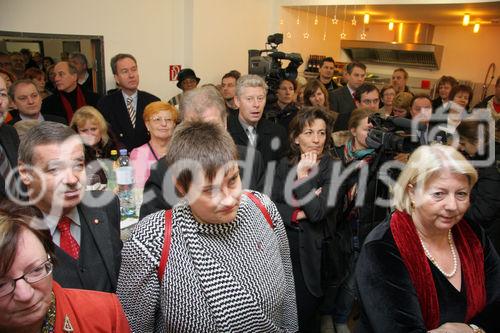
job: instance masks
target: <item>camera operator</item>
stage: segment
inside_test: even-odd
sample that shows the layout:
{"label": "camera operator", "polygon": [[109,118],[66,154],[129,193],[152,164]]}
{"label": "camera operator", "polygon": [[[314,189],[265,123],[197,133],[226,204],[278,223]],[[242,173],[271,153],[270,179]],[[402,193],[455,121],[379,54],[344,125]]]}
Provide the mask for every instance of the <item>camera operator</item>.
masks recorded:
{"label": "camera operator", "polygon": [[[349,246],[350,250],[346,259],[349,263],[349,276],[341,287],[337,296],[335,307],[334,320],[337,332],[348,332],[347,321],[356,297],[355,288],[354,268],[362,243],[369,232],[379,223],[384,220],[387,214],[387,208],[375,205],[376,198],[388,198],[388,189],[383,183],[378,181],[378,171],[383,162],[389,155],[379,154],[377,150],[368,147],[367,137],[372,125],[369,121],[369,117],[373,114],[373,109],[361,108],[353,111],[347,125],[350,136],[344,145],[335,147],[334,152],[343,162],[347,170],[352,170],[345,182],[347,192],[340,206],[343,210],[339,219],[342,223],[337,227],[342,239],[350,240]],[[373,96],[369,98],[374,105],[378,106],[378,90],[377,97]],[[367,177],[361,176],[367,172]],[[366,91],[360,95],[366,95]]]}
{"label": "camera operator", "polygon": [[295,80],[287,79],[281,79],[276,93],[277,101],[269,105],[266,104],[264,115],[265,118],[275,123],[281,125],[288,133],[288,127],[290,122],[294,117],[298,110],[294,100],[295,92],[297,85]]}

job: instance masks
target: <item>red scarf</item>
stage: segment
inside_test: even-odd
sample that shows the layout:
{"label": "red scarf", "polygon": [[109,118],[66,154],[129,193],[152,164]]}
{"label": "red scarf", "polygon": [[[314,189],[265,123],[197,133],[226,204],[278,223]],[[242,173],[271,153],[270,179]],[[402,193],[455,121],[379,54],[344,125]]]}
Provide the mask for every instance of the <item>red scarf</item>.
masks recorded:
{"label": "red scarf", "polygon": [[[66,113],[66,117],[69,123],[71,122],[74,112],[74,111],[70,103],[64,94],[65,93],[61,91],[59,94],[63,107],[64,108]],[[83,106],[87,105],[85,98],[81,89],[77,84],[76,91],[76,109],[78,109]]]}
{"label": "red scarf", "polygon": [[[402,259],[408,271],[413,284],[416,290],[426,328],[430,330],[437,328],[440,322],[439,304],[436,290],[429,262],[420,243],[416,229],[410,215],[396,210],[392,215],[390,222],[390,227],[396,244],[401,254]],[[486,303],[486,295],[484,269],[484,258],[483,249],[480,241],[465,219],[461,221],[452,228],[455,243],[459,256],[466,289],[467,307],[465,322],[467,322],[483,309]]]}

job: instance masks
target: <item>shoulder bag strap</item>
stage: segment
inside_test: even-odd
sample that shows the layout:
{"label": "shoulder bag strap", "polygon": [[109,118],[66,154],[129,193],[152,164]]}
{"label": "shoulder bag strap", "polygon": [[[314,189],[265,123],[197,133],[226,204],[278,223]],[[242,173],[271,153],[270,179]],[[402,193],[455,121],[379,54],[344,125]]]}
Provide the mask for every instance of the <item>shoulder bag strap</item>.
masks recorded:
{"label": "shoulder bag strap", "polygon": [[172,225],[172,210],[170,209],[165,211],[165,223],[164,238],[160,261],[157,273],[159,281],[162,283],[168,259],[171,241]]}
{"label": "shoulder bag strap", "polygon": [[249,192],[244,192],[244,194],[248,196],[257,206],[261,211],[267,221],[271,227],[273,229],[274,229],[274,225],[269,213],[266,208],[262,203],[253,193]]}

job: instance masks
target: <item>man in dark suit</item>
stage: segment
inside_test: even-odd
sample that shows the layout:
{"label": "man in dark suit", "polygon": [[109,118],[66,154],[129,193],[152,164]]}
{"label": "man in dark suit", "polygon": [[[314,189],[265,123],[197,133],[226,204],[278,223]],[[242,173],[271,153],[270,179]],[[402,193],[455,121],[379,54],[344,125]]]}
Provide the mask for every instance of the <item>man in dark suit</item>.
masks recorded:
{"label": "man in dark suit", "polygon": [[[226,128],[226,119],[227,115],[225,102],[221,97],[219,93],[214,87],[208,86],[186,92],[180,104],[181,120],[203,120],[209,122],[217,123]],[[176,199],[173,195],[174,186],[168,173],[168,166],[164,157],[152,166],[149,178],[145,184],[143,198],[143,202],[140,209],[140,218],[163,209],[169,209],[176,203]],[[259,191],[263,190],[264,180],[264,166],[261,154],[256,150],[251,147],[237,145],[240,167],[240,176],[242,179],[242,187]]]}
{"label": "man in dark suit", "polygon": [[354,99],[354,94],[357,88],[358,88],[364,83],[366,74],[366,66],[362,63],[355,62],[347,64],[346,68],[346,73],[345,77],[347,80],[347,85],[337,89],[330,96],[330,108],[339,114],[334,126],[334,131],[347,130],[347,123],[351,113],[356,107]]}
{"label": "man in dark suit", "polygon": [[69,55],[69,61],[77,70],[78,79],[78,84],[84,89],[90,91],[96,92],[93,81],[92,72],[88,67],[88,62],[86,56],[82,53],[78,52],[74,52]]}
{"label": "man in dark suit", "polygon": [[339,89],[337,83],[332,79],[335,71],[335,60],[331,57],[326,57],[320,61],[319,75],[318,75],[317,79],[324,85],[327,90],[329,96],[329,101],[331,104],[331,97],[330,97],[334,90]]}
{"label": "man in dark suit", "polygon": [[73,130],[65,125],[52,122],[41,122],[27,132],[19,148],[19,171],[22,182],[27,186],[29,201],[43,212],[44,225],[40,226],[48,229],[56,246],[57,264],[54,269],[54,279],[64,287],[114,292],[121,261],[120,216],[118,199],[112,193],[85,192],[86,182],[84,148],[80,138]]}
{"label": "man in dark suit", "polygon": [[238,79],[236,91],[235,102],[239,109],[238,112],[229,115],[227,123],[228,130],[237,145],[250,146],[254,147],[261,153],[266,169],[268,162],[277,161],[284,156],[288,149],[288,142],[286,130],[281,126],[274,123],[262,117],[266,101],[267,89],[267,85],[262,78],[256,75],[245,75]]}
{"label": "man in dark suit", "polygon": [[77,83],[77,69],[70,63],[66,61],[61,61],[55,65],[54,70],[55,75],[54,79],[57,90],[56,94],[46,97],[43,101],[41,110],[42,114],[52,114],[66,119],[67,123],[70,123],[74,113],[83,106],[87,105],[96,106],[100,95],[84,89]]}
{"label": "man in dark suit", "polygon": [[138,147],[144,144],[148,141],[148,133],[143,118],[143,113],[144,109],[149,103],[161,100],[157,97],[144,91],[138,91],[139,79],[139,74],[136,60],[131,54],[117,54],[111,60],[111,66],[116,82],[122,89],[101,98],[98,103],[98,108],[105,118],[118,138],[126,147],[129,152],[134,148]]}
{"label": "man in dark suit", "polygon": [[10,111],[12,118],[8,124],[13,125],[21,120],[35,120],[42,121],[44,120],[57,122],[67,124],[66,119],[64,118],[49,114],[43,115],[41,113],[42,99],[35,83],[31,80],[27,79],[23,79],[14,82],[9,89],[9,95],[17,110]]}
{"label": "man in dark suit", "polygon": [[16,168],[18,155],[17,151],[19,144],[19,138],[15,129],[11,125],[4,124],[4,120],[7,114],[9,105],[9,100],[5,80],[0,75],[0,198],[5,198],[8,193],[17,198],[17,193],[14,189],[14,184],[18,178],[15,172],[13,181],[6,185],[6,180],[11,172]]}

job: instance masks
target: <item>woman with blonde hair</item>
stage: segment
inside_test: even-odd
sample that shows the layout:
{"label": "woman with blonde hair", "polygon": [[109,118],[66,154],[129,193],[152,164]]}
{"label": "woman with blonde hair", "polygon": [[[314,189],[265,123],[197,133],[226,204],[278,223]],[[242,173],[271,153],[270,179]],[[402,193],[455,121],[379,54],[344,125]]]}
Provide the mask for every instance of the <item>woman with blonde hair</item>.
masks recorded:
{"label": "woman with blonde hair", "polygon": [[469,199],[471,190],[478,178],[476,170],[457,150],[449,146],[434,144],[419,147],[410,157],[394,188],[393,199],[395,210],[390,217],[371,232],[363,246],[357,265],[356,277],[362,309],[358,332],[468,332],[500,332],[500,259],[483,229],[473,221],[466,221],[463,217],[470,205]]}
{"label": "woman with blonde hair", "polygon": [[[107,183],[107,178],[105,173],[101,164],[102,160],[111,158],[111,150],[116,150],[123,147],[114,137],[101,113],[95,108],[91,106],[84,106],[76,111],[69,126],[77,132],[81,137],[85,146],[85,162],[87,170],[88,182],[90,186],[101,184],[104,188]],[[100,163],[91,163],[95,161]]]}
{"label": "woman with blonde hair", "polygon": [[168,149],[168,145],[173,134],[174,129],[177,123],[177,110],[170,104],[160,101],[149,103],[144,110],[143,117],[146,127],[150,136],[150,140],[145,144],[132,150],[130,154],[130,162],[134,169],[134,183],[137,188],[143,188],[145,183],[149,176],[151,164],[155,163],[161,158],[166,155]]}

